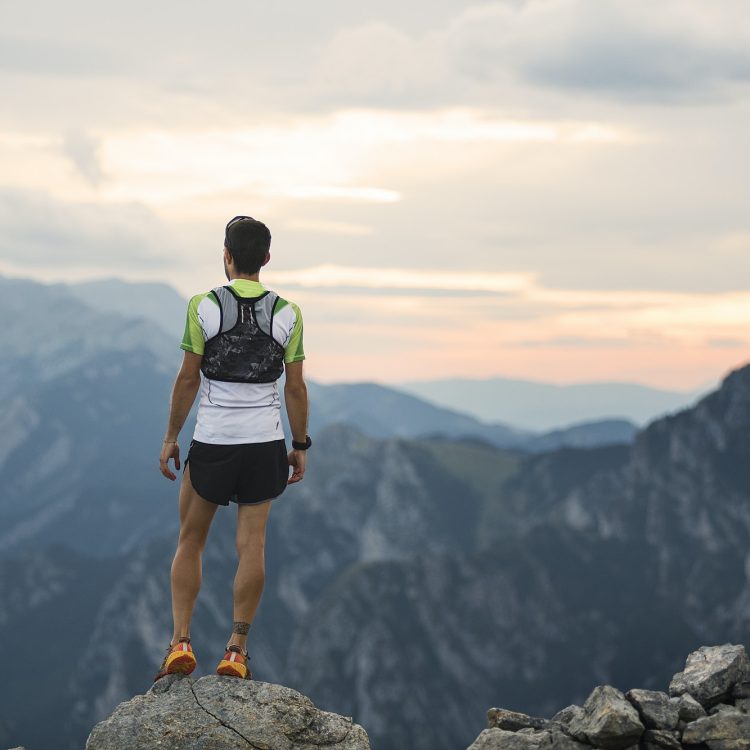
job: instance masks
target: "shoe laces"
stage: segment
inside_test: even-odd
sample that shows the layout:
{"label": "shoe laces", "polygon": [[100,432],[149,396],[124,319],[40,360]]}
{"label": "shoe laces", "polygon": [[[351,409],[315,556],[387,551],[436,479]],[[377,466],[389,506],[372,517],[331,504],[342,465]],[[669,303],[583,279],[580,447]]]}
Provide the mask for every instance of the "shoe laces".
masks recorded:
{"label": "shoe laces", "polygon": [[167,649],[166,648],[168,655],[179,643],[184,642],[190,643],[191,639],[191,637],[180,637],[177,642],[173,644],[171,642]]}
{"label": "shoe laces", "polygon": [[249,659],[248,650],[244,649],[236,644],[228,644],[225,651],[233,651],[241,654],[246,660]]}

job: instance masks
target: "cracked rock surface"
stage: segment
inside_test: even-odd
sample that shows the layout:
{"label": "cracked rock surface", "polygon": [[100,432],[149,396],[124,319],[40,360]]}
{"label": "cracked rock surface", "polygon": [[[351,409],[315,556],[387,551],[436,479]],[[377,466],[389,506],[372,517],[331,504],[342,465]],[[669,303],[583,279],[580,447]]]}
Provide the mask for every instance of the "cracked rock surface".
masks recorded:
{"label": "cracked rock surface", "polygon": [[157,747],[163,750],[309,750],[320,748],[328,750],[371,750],[367,733],[349,717],[318,709],[305,695],[279,684],[217,675],[207,675],[196,680],[190,676],[175,674],[162,677],[146,692],[120,704],[109,717],[92,728],[85,750],[137,750]]}

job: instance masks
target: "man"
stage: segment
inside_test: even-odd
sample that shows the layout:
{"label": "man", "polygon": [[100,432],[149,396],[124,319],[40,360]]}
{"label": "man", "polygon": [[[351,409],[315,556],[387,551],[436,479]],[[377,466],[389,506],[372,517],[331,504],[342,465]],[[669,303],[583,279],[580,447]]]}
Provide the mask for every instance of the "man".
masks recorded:
{"label": "man", "polygon": [[[216,669],[217,673],[251,679],[246,642],[265,582],[264,553],[266,523],[272,500],[280,495],[288,485],[302,480],[306,466],[306,451],[312,443],[307,433],[308,403],[302,368],[304,357],[300,307],[264,287],[259,280],[259,269],[270,261],[271,234],[265,224],[250,217],[237,216],[226,225],[223,254],[224,270],[229,284],[190,298],[183,341],[184,359],[173,388],[168,426],[160,458],[160,471],[171,480],[177,478],[167,464],[171,458],[180,470],[180,456],[177,438],[200,387],[196,427],[184,465],[179,497],[180,534],[171,570],[173,636],[155,681],[171,672],[191,673],[197,664],[190,642],[189,625],[201,582],[201,556],[217,506],[237,503],[236,544],[239,562],[233,586],[234,624],[224,655]],[[277,381],[285,369],[284,397],[292,435],[292,450],[287,453]]]}

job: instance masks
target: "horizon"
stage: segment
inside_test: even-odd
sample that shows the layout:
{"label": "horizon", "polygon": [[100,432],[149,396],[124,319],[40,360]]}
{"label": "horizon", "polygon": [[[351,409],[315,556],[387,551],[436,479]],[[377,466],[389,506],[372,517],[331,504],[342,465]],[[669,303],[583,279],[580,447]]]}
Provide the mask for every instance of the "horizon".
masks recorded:
{"label": "horizon", "polygon": [[[435,378],[415,378],[392,380],[378,380],[370,378],[344,379],[328,379],[307,373],[309,379],[321,385],[349,385],[370,383],[396,388],[400,385],[409,385],[430,382],[455,381],[468,381],[485,382],[493,380],[500,380],[560,387],[595,385],[630,385],[663,390],[688,396],[711,389],[718,388],[722,379],[731,371],[750,363],[750,360],[732,364],[719,375],[692,386],[681,388],[664,387],[662,385],[634,380],[610,379],[559,381],[539,379],[538,377],[520,377],[498,373],[481,376],[463,375]],[[93,276],[73,281],[43,281],[30,276],[10,274],[5,272],[0,272],[0,277],[29,281],[46,285],[65,284],[118,282],[126,284],[144,284],[163,285],[168,287],[182,298],[186,306],[189,298],[167,281],[154,279],[132,280],[116,276]],[[309,367],[306,360],[306,373]]]}

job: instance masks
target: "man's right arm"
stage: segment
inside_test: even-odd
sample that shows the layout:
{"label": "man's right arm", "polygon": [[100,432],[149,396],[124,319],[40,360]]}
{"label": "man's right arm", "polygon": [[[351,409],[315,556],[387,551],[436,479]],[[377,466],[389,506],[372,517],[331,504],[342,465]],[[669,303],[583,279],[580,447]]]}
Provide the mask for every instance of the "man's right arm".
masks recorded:
{"label": "man's right arm", "polygon": [[[285,363],[285,372],[286,376],[284,390],[286,409],[293,440],[301,443],[305,443],[308,427],[308,398],[306,385],[303,376],[303,360]],[[300,481],[304,475],[306,458],[306,451],[292,449],[289,453],[289,463],[295,469],[288,481],[289,484]]]}

